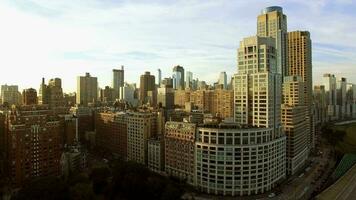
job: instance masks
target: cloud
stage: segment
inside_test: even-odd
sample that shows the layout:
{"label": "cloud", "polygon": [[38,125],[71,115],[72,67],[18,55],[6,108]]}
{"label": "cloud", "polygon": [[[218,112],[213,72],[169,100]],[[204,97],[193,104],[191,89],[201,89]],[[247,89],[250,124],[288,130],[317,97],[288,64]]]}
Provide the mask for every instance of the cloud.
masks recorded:
{"label": "cloud", "polygon": [[[121,65],[125,65],[127,81],[138,82],[141,74],[145,71],[150,71],[155,74],[157,69],[161,68],[164,76],[170,76],[174,65],[180,64],[201,80],[216,81],[220,71],[227,71],[230,76],[236,71],[236,49],[240,41],[245,37],[256,34],[256,17],[265,6],[282,5],[288,18],[288,30],[310,30],[313,43],[314,72],[316,81],[323,70],[333,73],[337,73],[335,66],[343,65],[343,69],[351,74],[356,72],[352,66],[356,65],[355,56],[356,27],[354,23],[356,16],[351,10],[355,9],[354,1],[340,0],[336,1],[326,0],[289,0],[262,1],[258,0],[246,1],[218,0],[196,1],[182,1],[160,0],[156,1],[100,0],[73,1],[65,0],[57,1],[35,0],[22,1],[10,0],[0,3],[0,24],[2,28],[0,39],[0,66],[9,74],[17,74],[17,80],[3,73],[0,76],[1,82],[18,83],[22,87],[34,87],[39,85],[42,76],[49,78],[56,76],[61,77],[66,91],[76,90],[76,76],[83,74],[87,71],[99,78],[100,86],[111,85],[111,69]],[[348,79],[356,82],[356,76]]]}

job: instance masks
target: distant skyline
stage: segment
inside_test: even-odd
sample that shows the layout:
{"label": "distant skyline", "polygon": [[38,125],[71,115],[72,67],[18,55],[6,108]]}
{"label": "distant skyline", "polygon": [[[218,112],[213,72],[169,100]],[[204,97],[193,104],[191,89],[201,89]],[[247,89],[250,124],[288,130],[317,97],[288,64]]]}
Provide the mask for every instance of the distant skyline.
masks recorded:
{"label": "distant skyline", "polygon": [[76,92],[76,76],[84,76],[86,71],[98,78],[100,87],[112,86],[112,69],[125,65],[125,81],[138,83],[140,75],[148,70],[157,77],[157,68],[162,70],[162,78],[171,76],[173,66],[180,65],[194,74],[194,78],[212,83],[218,81],[220,71],[226,71],[229,78],[237,71],[236,60],[236,49],[243,38],[256,34],[256,22],[261,10],[265,7],[275,5],[282,6],[288,21],[288,31],[305,30],[310,31],[313,44],[313,82],[320,85],[322,74],[329,73],[345,77],[351,82],[356,83],[356,13],[356,2],[351,0],[287,0],[263,1],[258,0],[242,1],[225,0],[187,1],[176,1],[162,0],[158,1],[88,0],[77,3],[67,0],[56,1],[32,0],[5,0],[0,3],[0,84],[16,84],[22,89],[32,87],[38,90],[43,76],[47,79],[58,77],[62,78],[64,92]]}

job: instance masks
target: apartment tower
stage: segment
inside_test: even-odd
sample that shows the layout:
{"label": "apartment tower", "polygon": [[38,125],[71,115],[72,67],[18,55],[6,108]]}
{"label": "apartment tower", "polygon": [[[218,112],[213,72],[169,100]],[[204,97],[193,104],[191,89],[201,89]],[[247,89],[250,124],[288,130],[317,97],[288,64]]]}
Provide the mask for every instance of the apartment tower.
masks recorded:
{"label": "apartment tower", "polygon": [[287,31],[287,17],[283,13],[283,8],[278,6],[272,6],[266,8],[262,10],[262,13],[258,16],[257,21],[257,36],[266,37],[271,37],[275,39],[276,59],[277,73],[281,74],[282,78],[288,74],[287,65],[287,36],[288,38]]}
{"label": "apartment tower", "polygon": [[286,140],[287,146],[286,156],[287,158],[287,174],[292,175],[302,168],[305,164],[309,154],[309,145],[310,123],[308,116],[307,118],[309,112],[308,107],[305,103],[304,92],[304,82],[301,76],[286,76],[283,85],[283,102],[281,110],[282,114],[282,120],[284,132],[287,138]]}
{"label": "apartment tower", "polygon": [[97,101],[98,97],[98,82],[97,77],[93,77],[89,74],[91,73],[86,73],[86,75],[77,77],[77,97],[76,95],[77,101],[76,99],[77,104],[83,105],[86,106],[91,103],[95,103]]}
{"label": "apartment tower", "polygon": [[310,33],[307,31],[295,31],[291,32],[288,32],[288,76],[300,76],[302,79],[304,87],[303,89],[304,95],[305,100],[304,101],[308,109],[307,118],[309,121],[310,131],[308,140],[308,144],[310,144],[309,148],[313,148],[314,144],[314,137],[313,113],[313,99],[312,82],[313,84],[312,75],[312,43],[310,37]]}
{"label": "apartment tower", "polygon": [[121,66],[121,69],[113,69],[113,86],[112,86],[114,90],[114,100],[119,99],[123,99],[123,95],[124,79],[124,66]]}

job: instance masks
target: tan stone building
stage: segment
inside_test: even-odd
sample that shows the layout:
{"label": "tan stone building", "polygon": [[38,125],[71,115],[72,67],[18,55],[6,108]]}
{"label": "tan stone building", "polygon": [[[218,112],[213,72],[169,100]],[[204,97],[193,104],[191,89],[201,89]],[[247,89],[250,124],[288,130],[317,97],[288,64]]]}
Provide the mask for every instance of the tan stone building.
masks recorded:
{"label": "tan stone building", "polygon": [[190,95],[191,91],[189,90],[175,90],[174,93],[174,105],[179,106],[177,107],[182,107],[182,108],[184,107],[186,102],[190,102]]}
{"label": "tan stone building", "polygon": [[313,115],[312,110],[313,112],[312,103],[313,95],[312,86],[313,82],[312,77],[312,43],[310,37],[310,33],[307,31],[294,31],[288,33],[288,76],[300,76],[305,85],[303,89],[305,106],[309,107],[308,108],[308,112],[306,117],[309,119],[310,129],[309,138],[309,142],[311,149],[314,145],[314,138],[315,138],[314,134]]}
{"label": "tan stone building", "polygon": [[305,165],[309,152],[309,142],[308,138],[310,132],[309,119],[305,117],[308,115],[308,108],[305,104],[304,91],[304,82],[300,76],[286,76],[283,85],[283,103],[281,109],[281,113],[284,132],[287,138],[287,149],[286,153],[287,161],[287,174],[292,175],[294,174]]}
{"label": "tan stone building", "polygon": [[157,117],[156,113],[146,112],[128,112],[126,117],[127,119],[127,148],[128,146],[127,153],[127,160],[134,161],[143,164],[147,164],[148,150],[148,139],[157,134]]}
{"label": "tan stone building", "polygon": [[216,89],[214,90],[203,90],[189,91],[177,90],[175,93],[175,103],[181,107],[185,106],[185,103],[190,102],[192,106],[199,110],[210,113],[216,116],[223,118],[233,117],[233,100],[234,96],[233,94],[233,90]]}
{"label": "tan stone building", "polygon": [[77,88],[76,103],[82,105],[86,106],[91,103],[95,103],[98,99],[98,82],[97,77],[93,77],[89,74],[91,73],[86,73],[85,76],[78,76],[77,79]]}
{"label": "tan stone building", "polygon": [[213,106],[211,108],[210,112],[213,114],[217,115],[218,117],[225,118],[233,117],[234,116],[233,112],[234,108],[233,101],[234,103],[234,95],[233,90],[229,90],[215,89],[210,99],[210,102],[211,100]]}

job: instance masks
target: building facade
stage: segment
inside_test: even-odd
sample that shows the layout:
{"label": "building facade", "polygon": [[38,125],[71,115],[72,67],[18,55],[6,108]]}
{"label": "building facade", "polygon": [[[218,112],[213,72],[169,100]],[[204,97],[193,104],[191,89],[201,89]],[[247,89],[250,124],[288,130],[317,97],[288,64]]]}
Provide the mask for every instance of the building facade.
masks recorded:
{"label": "building facade", "polygon": [[18,86],[16,85],[2,85],[1,88],[1,100],[3,104],[6,103],[11,106],[12,105],[20,105],[22,102],[21,98],[22,98],[21,94],[18,90]]}
{"label": "building facade", "polygon": [[121,66],[121,69],[113,69],[113,81],[112,86],[114,90],[113,98],[114,100],[119,99],[123,99],[123,88],[122,88],[124,85],[124,66]]}
{"label": "building facade", "polygon": [[148,155],[148,139],[155,135],[157,131],[157,117],[155,113],[147,112],[128,112],[126,116],[127,122],[127,147],[128,145],[127,154],[127,160],[134,161],[143,164],[147,165]]}
{"label": "building facade", "polygon": [[22,96],[23,104],[24,105],[36,105],[38,104],[37,91],[35,89],[31,88],[29,89],[27,89],[23,90]]}
{"label": "building facade", "polygon": [[26,181],[36,177],[51,176],[57,176],[61,175],[60,161],[63,149],[62,142],[62,131],[63,129],[60,121],[47,106],[23,106],[21,107],[16,107],[7,114],[7,118],[5,123],[6,129],[7,157],[8,169],[12,183],[18,186],[22,185]]}
{"label": "building facade", "polygon": [[98,81],[96,77],[93,77],[89,74],[91,73],[86,73],[86,75],[77,77],[77,94],[76,99],[77,97],[76,103],[82,105],[86,106],[91,103],[95,103],[97,101],[98,97]]}
{"label": "building facade", "polygon": [[155,173],[160,173],[164,171],[164,161],[165,163],[164,156],[164,145],[163,138],[159,137],[155,137],[148,139],[148,168],[152,171],[157,172]]}
{"label": "building facade", "polygon": [[197,142],[195,143],[196,153],[196,185],[198,189],[209,194],[232,196],[244,196],[258,194],[266,192],[270,190],[278,184],[285,176],[285,137],[273,137],[274,133],[274,128],[244,128],[236,124],[206,124],[198,127],[197,134]]}
{"label": "building facade", "polygon": [[196,129],[196,125],[191,123],[177,122],[171,122],[166,122],[164,139],[165,143],[165,172],[169,175],[176,177],[187,182],[188,184],[195,185],[195,167],[194,150]]}
{"label": "building facade", "polygon": [[287,175],[293,175],[305,166],[309,154],[310,148],[310,123],[308,115],[309,109],[305,102],[304,83],[302,77],[298,76],[286,76],[283,85],[283,102],[281,110],[283,129],[286,136],[286,144]]}
{"label": "building facade", "polygon": [[127,128],[126,115],[123,113],[101,112],[103,113],[97,113],[95,116],[96,140],[96,146],[97,146],[106,151],[112,153],[117,156],[125,160],[126,160],[127,156],[127,151],[128,147],[127,142],[128,138],[127,133]]}
{"label": "building facade", "polygon": [[154,76],[149,73],[151,72],[145,72],[145,74],[141,75],[140,80],[140,91],[139,95],[140,103],[143,104],[148,103],[149,101],[149,93],[150,91],[153,95],[155,92],[155,78]]}
{"label": "building facade", "polygon": [[185,88],[185,72],[183,67],[178,65],[173,68],[173,76],[172,74],[173,82],[173,88],[176,89],[184,90]]}
{"label": "building facade", "polygon": [[275,39],[276,59],[276,65],[277,73],[281,74],[282,78],[288,73],[287,66],[288,60],[287,38],[288,37],[287,30],[287,17],[283,13],[283,8],[278,6],[273,6],[262,9],[262,13],[258,16],[257,21],[257,36],[264,37],[271,37]]}

